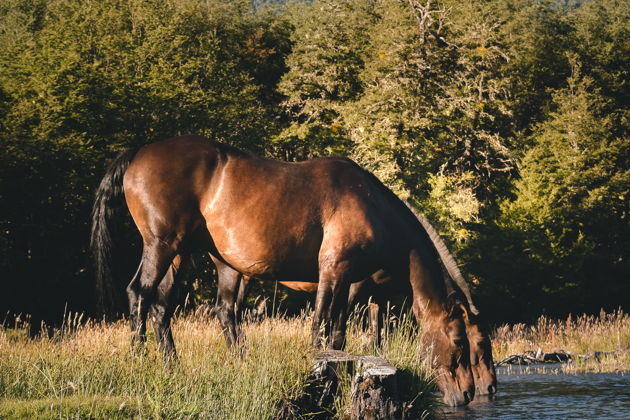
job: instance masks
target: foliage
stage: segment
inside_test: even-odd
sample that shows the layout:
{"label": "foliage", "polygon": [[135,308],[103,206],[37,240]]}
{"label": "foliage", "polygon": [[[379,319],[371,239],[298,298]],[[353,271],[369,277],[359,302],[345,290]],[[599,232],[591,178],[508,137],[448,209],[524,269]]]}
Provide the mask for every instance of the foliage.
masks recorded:
{"label": "foliage", "polygon": [[597,306],[605,297],[601,290],[601,279],[606,277],[607,287],[605,293],[622,293],[626,282],[622,274],[627,271],[630,231],[627,219],[630,182],[630,145],[628,141],[627,116],[610,111],[605,100],[594,87],[591,79],[582,75],[579,64],[572,58],[573,74],[567,81],[568,86],[555,92],[552,97],[555,108],[546,121],[537,126],[533,134],[535,144],[522,158],[520,171],[521,177],[515,184],[517,196],[514,201],[506,202],[499,222],[506,231],[518,230],[529,257],[537,262],[538,269],[544,273],[544,283],[537,279],[520,279],[532,287],[525,300],[534,292],[543,292],[559,304],[570,299],[577,310],[597,310]]}
{"label": "foliage", "polygon": [[[274,96],[270,96],[287,50],[286,23],[265,13],[250,15],[245,2],[157,1],[148,0],[89,2],[78,0],[58,0],[26,2],[16,0],[4,3],[0,8],[4,30],[0,37],[0,85],[2,112],[0,193],[3,203],[0,218],[3,229],[2,246],[9,249],[0,262],[5,272],[2,296],[12,297],[1,305],[17,311],[54,313],[61,317],[66,300],[75,308],[92,309],[89,264],[87,251],[89,213],[92,195],[108,159],[123,147],[140,145],[178,134],[196,132],[260,152],[267,132],[273,128]],[[122,272],[126,275],[138,261],[128,261]]]}
{"label": "foliage", "polygon": [[[275,1],[157,0],[7,0],[0,4],[0,224],[0,309],[60,319],[65,309],[93,310],[92,275],[86,250],[91,197],[108,161],[122,148],[141,145],[180,133],[197,132],[261,154],[291,161],[326,155],[347,155],[371,171],[399,195],[416,203],[437,225],[472,282],[479,305],[493,320],[532,319],[542,311],[552,315],[614,308],[630,300],[629,234],[628,68],[630,26],[627,5],[618,0],[559,3],[551,0],[353,0]],[[130,226],[120,228],[121,262],[118,266],[121,290],[138,262],[125,246],[139,241]],[[199,298],[213,295],[207,281],[190,280],[188,289]],[[199,266],[191,277],[207,277],[211,269]],[[272,285],[260,289],[261,294],[276,294]]]}

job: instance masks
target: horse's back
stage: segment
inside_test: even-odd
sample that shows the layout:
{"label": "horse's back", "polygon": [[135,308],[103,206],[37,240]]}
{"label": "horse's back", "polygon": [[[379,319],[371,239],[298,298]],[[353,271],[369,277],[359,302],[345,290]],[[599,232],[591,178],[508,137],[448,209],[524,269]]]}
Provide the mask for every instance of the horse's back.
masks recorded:
{"label": "horse's back", "polygon": [[125,192],[130,211],[143,236],[184,236],[193,230],[204,229],[218,257],[245,274],[291,280],[316,281],[319,261],[324,258],[349,258],[368,261],[377,256],[387,240],[391,207],[384,196],[367,173],[352,161],[344,158],[321,158],[303,162],[291,163],[256,157],[228,146],[197,136],[183,136],[148,145],[140,149],[125,175]]}
{"label": "horse's back", "polygon": [[235,156],[228,160],[216,173],[216,187],[211,189],[203,200],[202,209],[210,235],[224,259],[240,271],[253,275],[278,279],[316,281],[322,248],[326,245],[327,238],[339,244],[355,242],[358,234],[368,232],[369,228],[362,224],[360,206],[361,188],[367,187],[361,168],[347,159],[325,158],[295,163],[289,163],[247,156]]}

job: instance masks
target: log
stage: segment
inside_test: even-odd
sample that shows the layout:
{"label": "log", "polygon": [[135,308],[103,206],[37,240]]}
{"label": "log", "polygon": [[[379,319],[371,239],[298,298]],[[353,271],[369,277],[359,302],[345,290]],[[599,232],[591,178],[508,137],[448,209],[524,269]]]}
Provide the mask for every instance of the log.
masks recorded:
{"label": "log", "polygon": [[507,365],[528,365],[536,363],[541,364],[566,363],[571,363],[574,359],[579,358],[586,360],[590,360],[592,359],[599,362],[602,357],[619,355],[627,351],[630,351],[630,347],[621,348],[614,351],[606,352],[596,351],[585,354],[575,354],[563,349],[557,349],[556,351],[547,353],[540,348],[535,352],[532,350],[525,351],[522,355],[511,355],[497,362],[496,361],[496,366]]}

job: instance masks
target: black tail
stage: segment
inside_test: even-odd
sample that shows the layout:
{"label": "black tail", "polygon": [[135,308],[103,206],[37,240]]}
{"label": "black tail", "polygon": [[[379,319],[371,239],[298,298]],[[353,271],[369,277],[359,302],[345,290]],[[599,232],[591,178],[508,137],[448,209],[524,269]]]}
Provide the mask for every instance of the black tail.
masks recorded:
{"label": "black tail", "polygon": [[110,264],[112,241],[110,233],[111,222],[120,215],[121,210],[125,208],[123,185],[123,176],[138,150],[134,149],[126,149],[117,156],[107,170],[96,192],[92,213],[91,246],[95,266],[97,301],[98,308],[102,313],[111,314],[113,308],[119,307],[118,294],[114,286]]}

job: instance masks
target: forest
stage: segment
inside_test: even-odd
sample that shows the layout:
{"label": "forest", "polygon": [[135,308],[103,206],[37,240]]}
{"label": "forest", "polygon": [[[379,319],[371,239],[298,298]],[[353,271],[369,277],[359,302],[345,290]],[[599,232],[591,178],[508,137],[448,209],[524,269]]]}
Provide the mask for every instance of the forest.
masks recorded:
{"label": "forest", "polygon": [[[492,322],[530,321],[542,314],[553,317],[629,308],[630,296],[630,6],[623,0],[440,0],[316,0],[312,1],[180,0],[3,0],[0,4],[0,311],[3,317],[24,314],[53,323],[72,310],[98,316],[89,246],[91,209],[95,190],[108,164],[122,149],[188,133],[200,134],[272,158],[295,162],[320,156],[347,156],[369,170],[401,197],[410,200],[428,216],[442,234],[471,285],[477,304]],[[138,236],[129,223],[117,230],[121,292],[139,262]],[[211,299],[216,283],[199,279],[213,271],[200,256],[184,288],[196,303]],[[276,295],[272,283],[257,292]]]}

